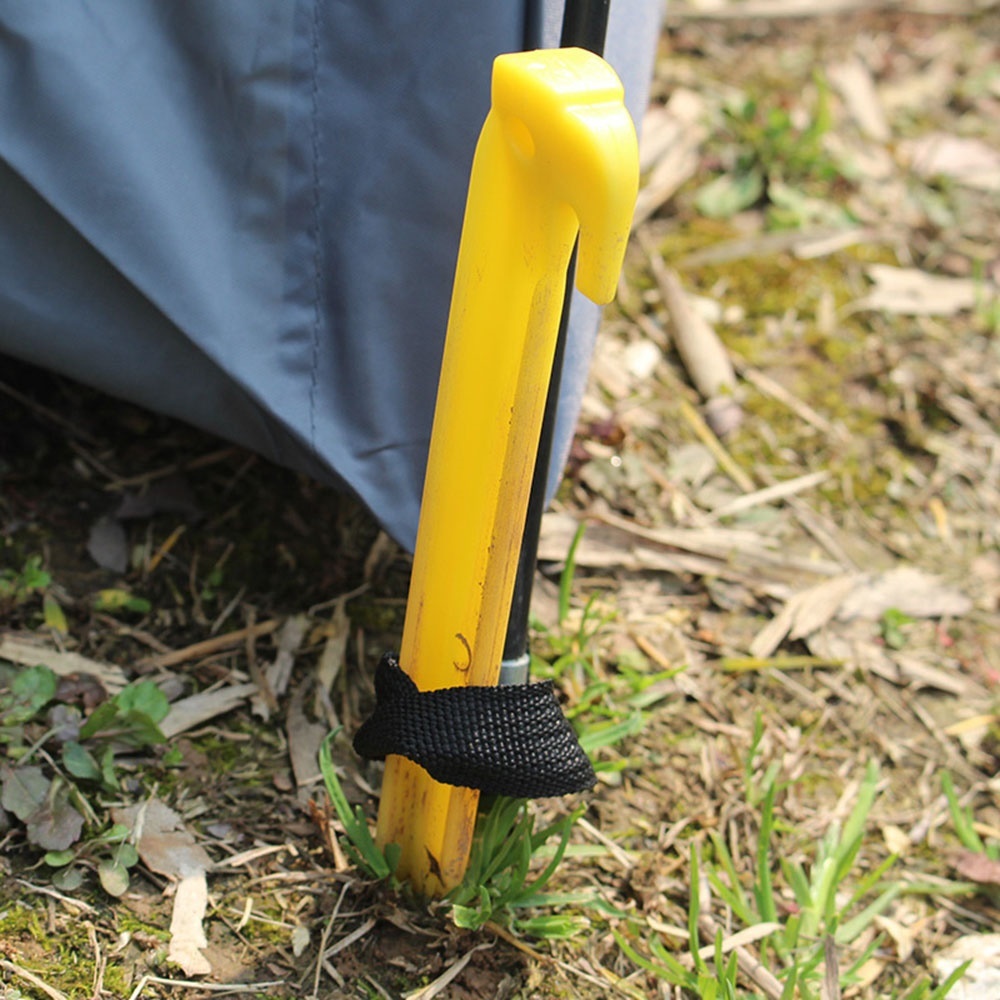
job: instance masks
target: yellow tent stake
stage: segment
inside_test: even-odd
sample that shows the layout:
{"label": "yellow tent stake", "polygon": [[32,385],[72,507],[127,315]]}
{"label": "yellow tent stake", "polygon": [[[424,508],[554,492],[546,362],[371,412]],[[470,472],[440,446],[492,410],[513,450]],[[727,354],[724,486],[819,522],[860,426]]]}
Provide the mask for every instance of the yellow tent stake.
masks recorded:
{"label": "yellow tent stake", "polygon": [[[494,62],[491,106],[474,157],[442,366],[399,662],[420,690],[496,684],[571,249],[579,232],[577,287],[599,304],[614,297],[637,193],[638,165],[635,131],[624,105],[622,86],[607,62],[582,49],[560,49],[502,55]],[[398,874],[427,896],[445,892],[460,882],[467,864],[478,802],[477,791],[438,784],[421,768],[398,756],[387,758],[378,823],[378,843],[401,846]]]}

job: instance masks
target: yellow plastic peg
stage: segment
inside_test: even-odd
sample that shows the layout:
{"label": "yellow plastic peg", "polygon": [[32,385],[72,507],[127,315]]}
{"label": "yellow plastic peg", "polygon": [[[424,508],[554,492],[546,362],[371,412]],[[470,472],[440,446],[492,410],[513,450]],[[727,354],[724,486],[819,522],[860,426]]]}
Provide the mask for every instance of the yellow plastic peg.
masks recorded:
{"label": "yellow plastic peg", "polygon": [[[444,352],[399,662],[420,690],[496,684],[571,250],[579,233],[577,287],[598,304],[614,298],[639,185],[636,130],[623,104],[623,89],[613,69],[599,57],[582,49],[557,49],[503,55],[494,60],[491,104],[474,157]],[[466,868],[478,804],[478,791],[439,784],[417,765],[399,756],[388,756],[383,783],[377,837],[380,846],[396,843],[401,849],[398,874],[425,895],[442,894],[460,882]]]}

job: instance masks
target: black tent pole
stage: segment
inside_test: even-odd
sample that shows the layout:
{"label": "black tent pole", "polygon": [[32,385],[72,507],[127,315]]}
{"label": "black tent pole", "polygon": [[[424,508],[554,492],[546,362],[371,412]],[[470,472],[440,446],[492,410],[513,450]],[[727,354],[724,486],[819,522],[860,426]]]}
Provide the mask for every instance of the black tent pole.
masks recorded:
{"label": "black tent pole", "polygon": [[[576,250],[575,246],[568,267],[565,293],[531,488],[506,636],[500,675],[500,684],[524,683],[528,680],[530,659],[528,650],[530,602],[538,549],[541,520],[546,504],[547,481],[553,442],[568,328],[570,305],[575,276]],[[580,47],[603,56],[610,0],[566,0],[561,30],[560,47]]]}

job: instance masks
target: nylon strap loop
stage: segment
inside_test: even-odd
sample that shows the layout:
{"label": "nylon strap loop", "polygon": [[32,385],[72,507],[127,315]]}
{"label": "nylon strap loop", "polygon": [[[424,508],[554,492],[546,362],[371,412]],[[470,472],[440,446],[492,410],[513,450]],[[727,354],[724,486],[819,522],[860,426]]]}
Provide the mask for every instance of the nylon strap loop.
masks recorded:
{"label": "nylon strap loop", "polygon": [[468,686],[421,692],[402,669],[393,653],[383,654],[375,674],[376,709],[354,736],[354,750],[367,759],[383,759],[390,754],[402,755],[426,769],[433,779],[444,784],[477,789],[484,793],[526,798],[557,796],[589,789],[597,782],[594,770],[557,701],[551,682],[496,687]]}

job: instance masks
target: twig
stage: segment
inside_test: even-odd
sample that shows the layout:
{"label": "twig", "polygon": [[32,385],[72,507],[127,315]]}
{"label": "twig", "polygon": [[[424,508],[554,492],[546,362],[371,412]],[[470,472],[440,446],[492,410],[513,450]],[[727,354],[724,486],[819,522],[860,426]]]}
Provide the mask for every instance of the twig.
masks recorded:
{"label": "twig", "polygon": [[754,492],[755,486],[752,480],[739,466],[726,450],[719,439],[698,412],[687,400],[680,398],[678,404],[682,415],[696,435],[712,454],[721,468],[744,493]]}
{"label": "twig", "polygon": [[540,963],[553,965],[566,972],[599,987],[606,988],[609,984],[623,995],[632,998],[637,995],[630,989],[623,985],[620,979],[601,967],[601,971],[609,978],[601,979],[550,955],[539,952],[523,942],[505,928],[489,920],[484,927],[518,950]]}
{"label": "twig", "polygon": [[341,939],[323,954],[323,959],[328,959],[332,957],[369,933],[375,926],[378,921],[374,918],[368,918],[364,923]]}
{"label": "twig", "polygon": [[212,983],[201,981],[166,978],[147,974],[143,976],[130,996],[128,1000],[138,1000],[147,985],[161,985],[189,989],[196,989],[212,992],[222,993],[226,992],[242,994],[255,993],[267,989],[286,985],[286,980],[273,980],[247,984],[223,983]]}
{"label": "twig", "polygon": [[735,372],[727,350],[713,328],[694,308],[676,272],[666,266],[660,254],[641,230],[638,239],[645,252],[665,308],[670,318],[672,339],[691,381],[706,402],[706,411],[709,424],[716,433],[724,435],[733,430],[741,423],[743,415],[741,407],[734,397],[737,385]]}
{"label": "twig", "polygon": [[710,511],[708,515],[709,519],[714,520],[729,516],[777,500],[788,498],[798,493],[803,492],[826,481],[831,476],[827,470],[820,470],[774,484],[736,498]]}
{"label": "twig", "polygon": [[47,407],[4,382],[0,381],[0,391],[69,434],[87,442],[92,445],[99,444],[98,440],[77,422],[67,419],[57,412]]}
{"label": "twig", "polygon": [[741,377],[765,395],[782,404],[802,420],[824,434],[842,441],[849,439],[850,435],[842,425],[833,424],[805,402],[801,400],[779,383],[763,373],[744,363],[738,358],[734,358],[734,365]]}
{"label": "twig", "polygon": [[476,952],[493,947],[492,942],[475,946],[463,956],[455,961],[442,975],[425,986],[411,992],[404,994],[404,1000],[432,1000],[440,994],[466,967]]}
{"label": "twig", "polygon": [[185,471],[203,468],[223,461],[241,450],[235,447],[228,446],[194,458],[186,462],[174,463],[154,470],[129,477],[116,478],[106,484],[105,489],[109,491],[117,491],[125,488],[145,485],[157,479],[161,479]]}
{"label": "twig", "polygon": [[346,881],[343,886],[333,909],[327,921],[322,934],[317,954],[317,958],[313,984],[313,995],[318,996],[319,987],[322,971],[326,971],[341,989],[344,985],[344,979],[336,969],[325,957],[328,940],[340,911],[341,906],[348,890],[354,882]]}
{"label": "twig", "polygon": [[42,894],[54,899],[70,907],[75,907],[85,913],[98,913],[97,909],[93,906],[83,901],[62,894],[53,888],[41,885],[37,885],[21,878],[14,880],[19,884],[24,886],[34,893]]}
{"label": "twig", "polygon": [[[758,958],[746,947],[738,946],[734,948],[737,959],[737,965],[740,972],[762,991],[769,1000],[780,1000],[783,995],[783,984],[762,965]],[[707,942],[713,942],[720,928],[713,918],[706,914],[702,914],[698,921],[699,930]]]}
{"label": "twig", "polygon": [[10,972],[19,978],[24,980],[43,992],[54,1000],[69,1000],[66,994],[50,986],[28,969],[4,959],[0,959],[0,968]]}
{"label": "twig", "polygon": [[203,658],[222,651],[236,647],[246,641],[248,637],[257,638],[275,631],[281,623],[281,619],[270,619],[251,626],[198,642],[174,651],[145,658],[136,665],[142,669],[171,667],[181,663]]}
{"label": "twig", "polygon": [[634,868],[636,860],[610,838],[604,834],[581,816],[577,821],[577,826],[594,840],[603,845],[627,872]]}

